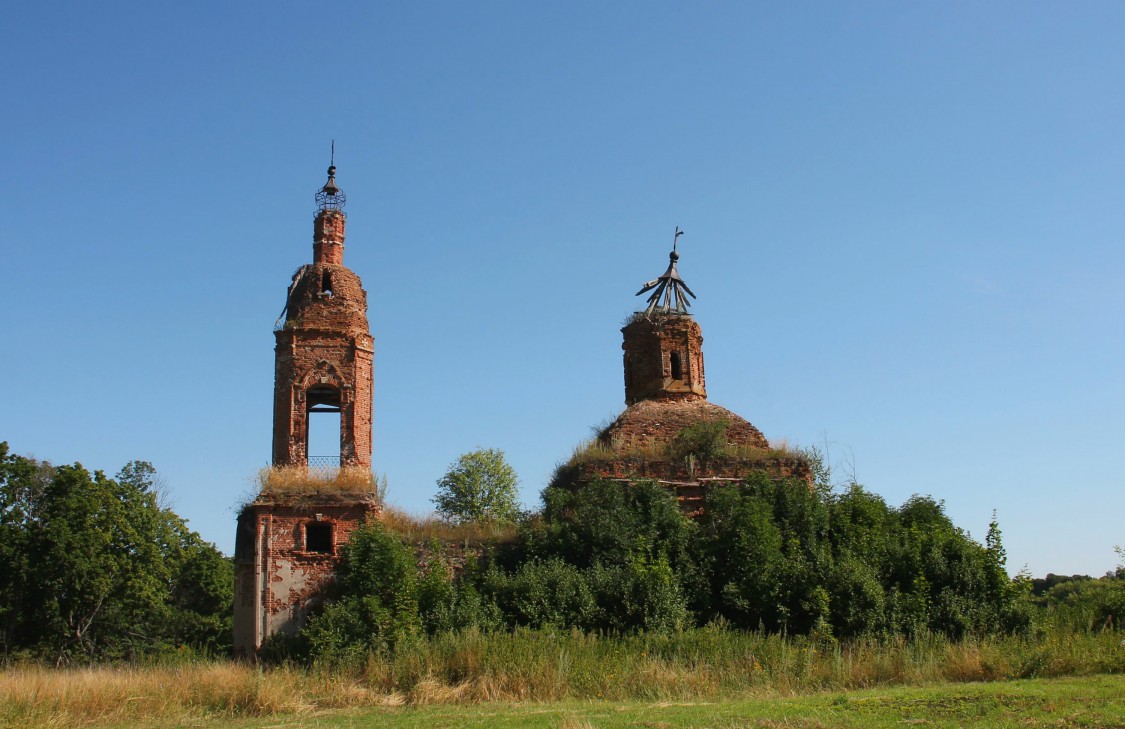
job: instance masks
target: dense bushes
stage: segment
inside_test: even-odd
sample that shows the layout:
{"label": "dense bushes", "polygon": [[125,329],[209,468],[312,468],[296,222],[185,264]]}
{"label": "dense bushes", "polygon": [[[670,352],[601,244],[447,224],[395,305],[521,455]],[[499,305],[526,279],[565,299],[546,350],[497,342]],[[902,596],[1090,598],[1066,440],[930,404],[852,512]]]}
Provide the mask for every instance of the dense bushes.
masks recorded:
{"label": "dense bushes", "polygon": [[950,522],[940,503],[917,495],[897,510],[856,485],[837,497],[809,490],[802,481],[775,482],[758,474],[740,486],[713,491],[701,522],[701,540],[711,581],[714,612],[741,626],[801,633],[826,631],[838,637],[867,634],[911,636],[924,631],[955,637],[1016,631],[1028,625],[1026,604],[1004,570],[1004,555],[998,528],[993,524],[986,547],[975,542]]}
{"label": "dense bushes", "polygon": [[1038,608],[1038,627],[1047,632],[1053,630],[1078,631],[1076,632],[1125,627],[1125,564],[1101,578],[1095,579],[1083,575],[1067,576],[1048,575],[1045,579],[1033,581],[1032,601]]}
{"label": "dense bushes", "polygon": [[230,645],[233,574],[230,562],[174,514],[158,505],[154,471],[148,463],[132,462],[112,480],[100,472],[90,473],[80,465],[57,466],[10,454],[6,443],[0,443],[0,655],[40,657],[61,663],[76,659],[121,658],[185,648],[207,653],[227,652]]}
{"label": "dense bushes", "polygon": [[335,601],[304,630],[314,658],[340,658],[357,652],[390,647],[404,638],[461,629],[565,628],[621,634],[669,632],[720,621],[734,628],[809,635],[819,640],[861,636],[890,637],[938,634],[954,638],[1016,632],[1028,627],[1028,604],[1020,588],[1007,577],[999,531],[994,524],[983,546],[952,525],[939,502],[917,495],[897,510],[856,485],[837,496],[799,480],[775,481],[759,473],[741,484],[713,489],[698,521],[684,518],[672,493],[653,483],[594,482],[577,489],[547,488],[542,514],[523,522],[514,541],[489,549],[454,573],[436,544],[426,546],[427,566],[418,568],[419,545],[409,546],[376,521],[355,532],[344,552]]}

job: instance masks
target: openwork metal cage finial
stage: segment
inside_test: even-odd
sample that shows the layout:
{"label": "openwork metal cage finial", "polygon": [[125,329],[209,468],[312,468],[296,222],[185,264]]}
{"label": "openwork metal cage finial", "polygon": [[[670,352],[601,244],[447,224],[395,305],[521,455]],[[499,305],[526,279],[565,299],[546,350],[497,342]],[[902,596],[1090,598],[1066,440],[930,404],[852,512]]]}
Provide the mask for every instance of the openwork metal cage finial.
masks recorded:
{"label": "openwork metal cage finial", "polygon": [[337,211],[342,212],[346,202],[346,196],[336,183],[334,177],[336,170],[334,163],[334,139],[332,145],[332,153],[330,165],[327,171],[328,179],[324,186],[317,193],[315,198],[319,211]]}
{"label": "openwork metal cage finial", "polygon": [[646,316],[654,312],[667,313],[673,312],[687,314],[691,303],[687,297],[696,298],[696,296],[679,276],[677,269],[677,263],[679,256],[677,249],[679,236],[684,233],[677,226],[675,230],[673,249],[669,255],[670,263],[665,273],[656,279],[646,282],[636,294],[638,296],[654,289],[647,301],[648,305],[645,311]]}

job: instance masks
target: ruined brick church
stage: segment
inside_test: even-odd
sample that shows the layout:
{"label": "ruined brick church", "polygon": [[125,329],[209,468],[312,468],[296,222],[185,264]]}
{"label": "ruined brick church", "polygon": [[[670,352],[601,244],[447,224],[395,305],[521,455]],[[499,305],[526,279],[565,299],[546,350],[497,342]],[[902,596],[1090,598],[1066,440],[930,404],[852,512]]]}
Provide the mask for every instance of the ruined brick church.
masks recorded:
{"label": "ruined brick church", "polygon": [[[284,310],[275,330],[275,368],[273,442],[273,469],[301,469],[309,466],[370,471],[372,453],[373,341],[368,322],[366,294],[359,276],[344,265],[346,197],[335,181],[335,166],[329,166],[327,183],[315,195],[317,207],[313,227],[313,263],[300,266],[290,282]],[[373,489],[301,488],[266,482],[257,498],[243,509],[238,518],[235,555],[234,647],[237,653],[254,654],[267,636],[280,632],[295,632],[318,603],[318,594],[333,574],[339,546],[364,519],[379,515],[381,507]],[[323,412],[339,418],[339,455],[309,454],[310,419]]]}
{"label": "ruined brick church", "polygon": [[[342,481],[273,480],[289,471],[307,475],[311,466],[370,474],[372,452],[373,340],[367,320],[366,293],[358,276],[344,265],[346,197],[335,182],[335,167],[329,166],[327,183],[317,192],[313,232],[313,263],[301,266],[291,278],[284,309],[275,329],[275,372],[272,470],[255,500],[243,508],[236,522],[234,640],[236,654],[253,655],[271,634],[295,632],[318,605],[320,593],[332,577],[341,545],[366,518],[378,518],[382,508],[374,488],[345,487]],[[554,485],[575,486],[598,479],[629,481],[652,479],[672,490],[687,514],[698,513],[709,488],[743,480],[751,471],[766,471],[772,476],[810,479],[807,462],[783,452],[771,451],[763,434],[746,420],[707,400],[701,329],[688,310],[693,294],[678,273],[678,227],[666,272],[643,286],[638,295],[651,291],[646,310],[636,313],[622,329],[626,410],[583,451],[559,469]],[[310,420],[324,412],[339,418],[339,455],[310,454]],[[715,426],[722,448],[700,459],[677,451],[678,435],[701,424]]]}
{"label": "ruined brick church", "polygon": [[[677,227],[667,269],[661,276],[644,284],[637,296],[652,291],[644,311],[633,314],[622,329],[623,368],[626,409],[585,448],[557,470],[553,485],[575,486],[597,480],[638,481],[653,480],[674,492],[684,512],[698,515],[709,490],[719,485],[742,482],[751,472],[763,471],[775,478],[795,477],[812,483],[809,465],[803,457],[771,448],[763,434],[744,418],[708,400],[706,386],[701,327],[688,310],[694,294],[679,275],[677,243],[682,232]],[[698,457],[681,452],[680,437],[686,430],[700,429],[716,440],[714,451]]]}

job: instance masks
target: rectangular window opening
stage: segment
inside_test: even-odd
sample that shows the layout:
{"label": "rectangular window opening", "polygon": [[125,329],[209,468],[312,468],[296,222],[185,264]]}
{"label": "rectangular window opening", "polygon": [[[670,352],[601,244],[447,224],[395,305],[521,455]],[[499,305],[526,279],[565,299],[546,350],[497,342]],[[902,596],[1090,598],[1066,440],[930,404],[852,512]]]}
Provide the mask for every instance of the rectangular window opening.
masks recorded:
{"label": "rectangular window opening", "polygon": [[305,551],[307,552],[333,554],[333,532],[332,524],[320,522],[308,522],[305,528]]}
{"label": "rectangular window opening", "polygon": [[671,364],[671,375],[672,379],[677,380],[683,379],[681,356],[679,352],[672,352],[670,356]]}

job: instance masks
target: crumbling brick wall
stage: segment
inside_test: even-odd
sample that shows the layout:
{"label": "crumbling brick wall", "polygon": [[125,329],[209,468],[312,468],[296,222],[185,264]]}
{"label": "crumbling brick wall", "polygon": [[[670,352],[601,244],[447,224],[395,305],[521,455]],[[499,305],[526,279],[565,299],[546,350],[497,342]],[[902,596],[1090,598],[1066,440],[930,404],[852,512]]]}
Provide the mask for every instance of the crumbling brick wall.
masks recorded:
{"label": "crumbling brick wall", "polygon": [[742,482],[753,472],[763,472],[775,480],[793,478],[805,481],[812,488],[812,473],[808,462],[800,457],[778,455],[758,459],[738,458],[720,458],[700,460],[682,458],[659,460],[632,457],[583,463],[560,469],[557,485],[572,487],[597,480],[609,480],[629,482],[649,480],[656,482],[673,492],[682,510],[691,516],[701,515],[706,495],[713,488],[719,488]]}
{"label": "crumbling brick wall", "polygon": [[646,316],[638,314],[621,330],[623,335],[623,363],[626,403],[631,404],[647,398],[662,396],[680,396],[706,398],[705,375],[702,351],[703,338],[700,327],[692,316],[675,313],[656,313]]}
{"label": "crumbling brick wall", "polygon": [[[340,548],[348,539],[352,531],[369,518],[376,518],[382,511],[376,499],[344,495],[321,494],[314,496],[276,498],[264,495],[245,508],[239,517],[235,559],[235,650],[252,655],[266,637],[278,632],[293,633],[303,624],[310,611],[318,606],[321,592],[332,579],[340,557]],[[309,524],[331,527],[331,542],[326,552],[310,548],[307,537]]]}
{"label": "crumbling brick wall", "polygon": [[303,266],[294,274],[287,297],[285,323],[275,334],[275,372],[273,458],[274,466],[307,464],[309,392],[312,388],[329,388],[336,393],[340,410],[340,465],[370,467],[372,454],[373,342],[367,319],[367,298],[359,276],[343,265],[344,215],[329,209],[318,213],[314,225],[314,263]]}

